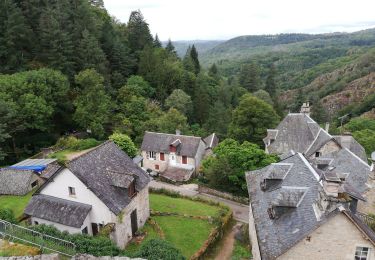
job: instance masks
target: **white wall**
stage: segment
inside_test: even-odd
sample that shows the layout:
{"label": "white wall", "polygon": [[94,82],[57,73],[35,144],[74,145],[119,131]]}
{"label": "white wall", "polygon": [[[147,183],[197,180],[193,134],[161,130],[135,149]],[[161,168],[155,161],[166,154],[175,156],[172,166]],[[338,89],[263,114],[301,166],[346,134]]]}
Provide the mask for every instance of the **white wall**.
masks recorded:
{"label": "white wall", "polygon": [[[48,195],[68,200],[82,203],[87,204],[93,206],[89,214],[90,220],[91,222],[105,224],[111,222],[112,217],[112,213],[102,201],[96,197],[96,195],[90,190],[68,169],[65,169],[57,175],[40,193],[46,195]],[[70,196],[69,193],[68,187],[75,187],[76,196]]]}
{"label": "white wall", "polygon": [[31,218],[32,224],[33,226],[37,220],[38,224],[42,224],[51,225],[55,227],[59,230],[63,232],[66,231],[71,234],[82,233],[82,231],[86,226],[88,229],[88,234],[92,235],[91,224],[90,219],[89,221],[89,216],[87,216],[82,226],[79,228],[72,227],[64,225],[59,223],[53,222],[46,220],[34,217]]}

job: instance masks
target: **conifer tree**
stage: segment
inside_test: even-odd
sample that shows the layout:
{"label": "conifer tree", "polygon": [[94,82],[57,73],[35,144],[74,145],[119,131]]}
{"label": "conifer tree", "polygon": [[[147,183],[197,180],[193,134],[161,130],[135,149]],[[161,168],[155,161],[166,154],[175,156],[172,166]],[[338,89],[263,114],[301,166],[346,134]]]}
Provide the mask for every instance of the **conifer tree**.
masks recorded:
{"label": "conifer tree", "polygon": [[212,77],[218,76],[217,75],[218,72],[216,64],[214,62],[211,67],[209,69],[209,75]]}
{"label": "conifer tree", "polygon": [[138,54],[140,52],[139,51],[143,50],[146,45],[152,46],[153,44],[153,39],[149,29],[149,25],[148,24],[145,20],[140,10],[135,11],[131,12],[127,26],[127,36],[129,44],[130,49],[133,51]]}
{"label": "conifer tree", "polygon": [[167,44],[165,48],[168,53],[173,55],[177,56],[177,54],[174,46],[171,40],[172,39],[169,39]]}
{"label": "conifer tree", "polygon": [[196,76],[200,71],[200,65],[198,57],[198,53],[194,45],[194,43],[191,48],[190,55],[194,65],[195,71]]}
{"label": "conifer tree", "polygon": [[156,33],[155,38],[153,42],[153,46],[156,48],[161,48],[162,46],[162,44],[160,40],[159,41],[158,33],[157,35]]}
{"label": "conifer tree", "polygon": [[259,68],[256,64],[252,62],[253,63],[243,65],[241,69],[239,80],[240,85],[246,89],[251,92],[255,92],[256,90],[260,89],[260,83],[261,85],[260,79],[260,75]]}
{"label": "conifer tree", "polygon": [[275,80],[276,74],[276,69],[274,64],[272,64],[269,70],[265,85],[265,89],[273,99],[276,95],[277,93],[276,78]]}

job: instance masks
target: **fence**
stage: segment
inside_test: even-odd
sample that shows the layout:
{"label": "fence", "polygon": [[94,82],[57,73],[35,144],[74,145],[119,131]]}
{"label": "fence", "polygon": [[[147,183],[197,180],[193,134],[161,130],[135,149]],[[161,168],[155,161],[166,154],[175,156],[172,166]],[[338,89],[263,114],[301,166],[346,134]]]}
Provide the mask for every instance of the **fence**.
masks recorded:
{"label": "fence", "polygon": [[74,255],[76,247],[74,243],[44,234],[21,226],[17,225],[11,223],[0,219],[0,238],[12,241],[16,240],[22,243],[29,244],[40,248],[42,252],[49,251],[70,257]]}

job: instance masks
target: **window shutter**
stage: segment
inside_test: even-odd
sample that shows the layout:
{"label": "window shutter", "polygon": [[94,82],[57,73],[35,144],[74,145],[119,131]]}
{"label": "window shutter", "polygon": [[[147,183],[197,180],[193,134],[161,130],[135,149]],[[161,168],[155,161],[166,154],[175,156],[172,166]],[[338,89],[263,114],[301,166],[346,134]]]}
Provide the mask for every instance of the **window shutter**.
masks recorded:
{"label": "window shutter", "polygon": [[160,153],[160,160],[163,161],[165,160],[164,155],[164,153]]}

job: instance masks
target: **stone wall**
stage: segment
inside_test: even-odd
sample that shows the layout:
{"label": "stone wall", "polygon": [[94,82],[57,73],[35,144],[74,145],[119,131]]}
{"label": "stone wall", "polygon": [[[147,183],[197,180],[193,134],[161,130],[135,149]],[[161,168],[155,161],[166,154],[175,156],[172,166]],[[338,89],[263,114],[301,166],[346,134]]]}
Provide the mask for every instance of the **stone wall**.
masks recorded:
{"label": "stone wall", "polygon": [[327,259],[353,260],[355,255],[356,247],[370,247],[370,255],[368,259],[375,259],[374,247],[364,236],[354,224],[343,214],[339,214],[317,229],[304,239],[298,243],[288,251],[278,258],[280,260],[298,260],[302,259],[306,260]]}
{"label": "stone wall", "polygon": [[113,215],[112,222],[116,224],[115,231],[111,234],[111,238],[122,250],[126,245],[132,238],[131,218],[131,214],[135,209],[137,212],[137,216],[138,228],[143,227],[146,221],[150,215],[148,186],[146,186],[143,190],[138,193],[132,200],[130,204],[125,208],[119,216]]}
{"label": "stone wall", "polygon": [[[61,257],[57,254],[45,254],[43,255],[31,256],[27,256],[7,257],[0,257],[1,260],[61,260],[68,259],[65,257]],[[105,256],[97,257],[90,255],[77,255],[73,257],[70,259],[75,260],[145,260],[140,258],[136,258],[122,257],[124,256],[119,257],[115,257]]]}

